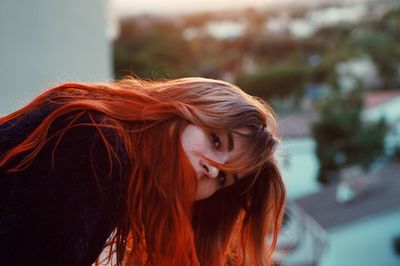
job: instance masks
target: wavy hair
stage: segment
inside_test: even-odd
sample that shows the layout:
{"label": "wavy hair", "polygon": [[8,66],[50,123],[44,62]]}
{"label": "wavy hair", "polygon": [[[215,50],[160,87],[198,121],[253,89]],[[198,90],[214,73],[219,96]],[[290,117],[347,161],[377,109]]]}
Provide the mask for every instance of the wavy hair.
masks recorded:
{"label": "wavy hair", "polygon": [[[57,103],[56,107],[26,139],[0,157],[0,168],[19,158],[8,171],[19,171],[27,168],[50,138],[57,137],[59,141],[72,124],[68,124],[55,136],[48,136],[49,128],[56,119],[63,115],[73,113],[77,116],[87,113],[91,118],[94,111],[104,114],[107,120],[99,122],[92,119],[88,125],[97,128],[108,151],[110,164],[121,159],[103,133],[103,128],[111,128],[116,131],[124,146],[130,163],[126,176],[127,181],[123,193],[126,200],[114,231],[105,245],[110,249],[108,261],[115,257],[115,265],[213,265],[272,265],[271,256],[276,244],[285,202],[285,191],[280,173],[273,155],[278,142],[273,111],[266,103],[243,92],[240,88],[223,81],[200,78],[188,78],[159,81],[145,81],[132,78],[127,78],[110,84],[67,83],[46,91],[25,107],[7,116],[0,118],[0,123],[4,123],[46,104]],[[236,162],[224,165],[210,162],[227,171],[246,171],[246,175],[233,185],[219,190],[207,199],[196,201],[197,177],[180,144],[180,138],[183,130],[189,122],[206,130],[219,130],[232,131],[238,128],[248,128],[250,133],[243,137],[248,139],[247,153]]]}

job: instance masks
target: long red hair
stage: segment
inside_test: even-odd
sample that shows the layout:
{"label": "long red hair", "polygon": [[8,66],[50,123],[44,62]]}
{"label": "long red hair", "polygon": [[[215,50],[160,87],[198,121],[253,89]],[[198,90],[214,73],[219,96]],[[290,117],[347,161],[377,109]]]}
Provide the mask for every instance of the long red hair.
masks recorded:
{"label": "long red hair", "polygon": [[[48,136],[49,128],[56,119],[65,114],[74,114],[75,119],[86,113],[92,120],[87,126],[93,126],[99,131],[109,155],[110,169],[121,167],[119,155],[103,134],[104,127],[113,129],[122,141],[129,161],[123,205],[123,210],[119,216],[116,228],[105,245],[110,249],[108,259],[116,258],[116,265],[226,265],[268,265],[272,263],[271,255],[276,243],[282,217],[285,200],[285,189],[273,155],[277,144],[273,111],[261,100],[248,95],[232,84],[211,79],[193,78],[154,82],[130,78],[110,84],[83,84],[73,83],[63,84],[42,94],[22,109],[0,119],[0,125],[45,105],[52,104],[58,105],[26,139],[0,157],[0,167],[10,166],[7,171],[19,171],[27,168],[50,138],[57,137],[59,141],[67,129],[75,126],[73,120],[54,136]],[[218,165],[226,171],[245,170],[249,174],[234,185],[221,189],[208,199],[195,202],[197,187],[197,178],[180,144],[181,133],[189,122],[208,130],[231,130],[242,127],[250,128],[248,155],[232,165]],[[94,111],[103,114],[108,119],[99,122],[92,118]]]}

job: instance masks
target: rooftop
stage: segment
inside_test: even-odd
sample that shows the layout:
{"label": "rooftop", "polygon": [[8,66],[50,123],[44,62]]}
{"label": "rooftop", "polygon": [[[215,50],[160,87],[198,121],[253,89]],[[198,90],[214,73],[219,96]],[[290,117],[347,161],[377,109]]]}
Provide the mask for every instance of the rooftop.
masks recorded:
{"label": "rooftop", "polygon": [[288,137],[293,138],[298,138],[307,137],[311,135],[311,128],[312,122],[316,119],[317,115],[316,113],[294,113],[292,114],[278,117],[279,133],[284,139]]}
{"label": "rooftop", "polygon": [[389,91],[376,91],[368,92],[366,95],[364,102],[366,109],[371,108],[386,102],[395,98],[400,97],[400,90],[391,90]]}
{"label": "rooftop", "polygon": [[[302,113],[295,113],[288,115],[282,115],[278,116],[279,134],[284,138],[300,138],[309,137],[311,134],[311,127],[313,122],[318,118],[318,114],[313,111]],[[365,110],[371,110],[376,107],[381,107],[388,106],[389,102],[396,99],[400,99],[400,90],[392,90],[388,91],[374,91],[368,92],[365,96],[364,100]],[[387,110],[393,116],[396,110],[393,111]],[[383,113],[377,113],[379,117],[383,115]]]}
{"label": "rooftop", "polygon": [[344,203],[340,203],[337,199],[337,190],[340,184],[334,184],[319,192],[306,196],[300,198],[295,201],[298,206],[302,209],[320,225],[325,229],[329,229],[364,217],[395,208],[400,206],[400,180],[399,176],[400,168],[400,163],[393,163],[384,167],[377,172],[358,178],[373,180],[362,193],[358,193],[354,199]]}

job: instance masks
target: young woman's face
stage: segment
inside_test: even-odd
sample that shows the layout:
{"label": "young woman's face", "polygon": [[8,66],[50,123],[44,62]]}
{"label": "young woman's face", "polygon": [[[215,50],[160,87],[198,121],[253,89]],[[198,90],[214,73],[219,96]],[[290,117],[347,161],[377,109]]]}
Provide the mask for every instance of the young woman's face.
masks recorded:
{"label": "young woman's face", "polygon": [[[184,151],[196,173],[198,178],[198,187],[196,200],[204,199],[210,196],[219,189],[234,184],[237,180],[241,178],[243,174],[239,173],[227,173],[210,164],[204,157],[221,164],[232,162],[238,159],[246,144],[244,138],[234,133],[222,132],[214,132],[208,133],[201,128],[192,124],[187,125],[182,134],[181,143]],[[244,128],[234,131],[242,134],[246,134],[248,130]]]}

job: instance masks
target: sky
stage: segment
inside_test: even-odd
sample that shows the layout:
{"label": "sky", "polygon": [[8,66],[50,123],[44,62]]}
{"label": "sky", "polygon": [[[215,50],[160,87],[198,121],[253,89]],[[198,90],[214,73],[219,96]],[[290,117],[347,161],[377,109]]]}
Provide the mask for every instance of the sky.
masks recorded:
{"label": "sky", "polygon": [[[213,10],[213,11],[225,9],[248,7],[263,7],[280,5],[280,6],[296,4],[306,4],[328,2],[332,2],[332,0],[163,0],[111,0],[118,16],[142,14],[163,14],[186,13],[198,12],[202,11]],[[339,0],[338,2],[347,0]]]}

